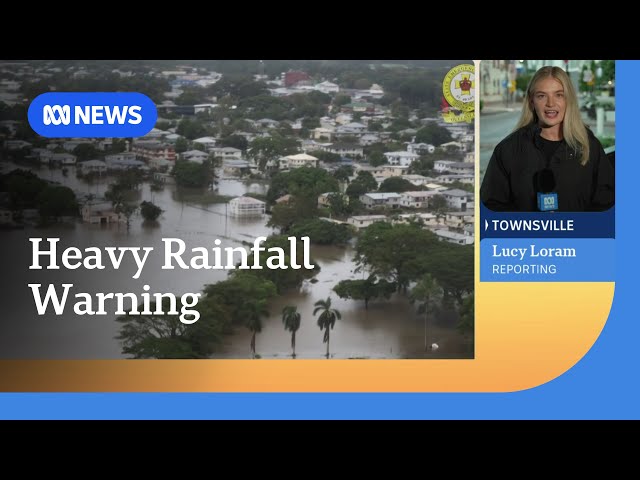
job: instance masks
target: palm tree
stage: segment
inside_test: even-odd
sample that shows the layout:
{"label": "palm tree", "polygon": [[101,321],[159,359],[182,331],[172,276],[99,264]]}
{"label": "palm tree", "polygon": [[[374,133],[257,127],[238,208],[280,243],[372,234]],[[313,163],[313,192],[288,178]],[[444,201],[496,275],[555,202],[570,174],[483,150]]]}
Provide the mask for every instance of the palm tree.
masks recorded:
{"label": "palm tree", "polygon": [[247,302],[243,309],[243,314],[245,317],[245,325],[252,333],[250,346],[253,358],[256,358],[256,334],[261,332],[262,328],[262,317],[268,317],[270,314],[266,307],[266,300],[255,301]]}
{"label": "palm tree", "polygon": [[321,313],[318,318],[317,323],[320,329],[324,331],[323,343],[327,343],[327,349],[326,358],[329,358],[330,333],[330,329],[333,329],[336,319],[341,319],[341,315],[339,311],[331,308],[331,298],[329,297],[325,300],[319,300],[314,304],[315,308],[312,315],[316,315],[319,311]]}
{"label": "palm tree", "polygon": [[297,307],[288,305],[283,308],[282,313],[282,319],[285,330],[291,331],[291,336],[292,358],[296,358],[295,349],[295,340],[296,332],[299,328],[301,319],[300,313],[297,312]]}
{"label": "palm tree", "polygon": [[424,313],[424,344],[425,352],[428,348],[427,337],[427,320],[429,307],[435,304],[441,300],[443,292],[437,281],[427,272],[422,278],[413,288],[410,294],[410,299],[411,303],[418,302],[422,302],[418,309],[418,313]]}

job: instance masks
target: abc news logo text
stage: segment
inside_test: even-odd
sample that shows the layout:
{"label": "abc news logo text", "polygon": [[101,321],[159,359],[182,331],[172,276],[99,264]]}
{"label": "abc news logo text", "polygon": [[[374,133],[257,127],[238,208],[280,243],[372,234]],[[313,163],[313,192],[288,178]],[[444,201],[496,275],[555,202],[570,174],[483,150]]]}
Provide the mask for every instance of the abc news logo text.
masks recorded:
{"label": "abc news logo text", "polygon": [[126,124],[137,125],[142,122],[142,117],[141,113],[142,107],[138,105],[126,106],[93,105],[89,106],[81,106],[77,105],[72,108],[70,105],[44,105],[42,110],[43,116],[43,124],[47,126],[52,125],[70,125],[73,119],[73,124],[78,125],[101,125],[105,124],[113,125],[117,124],[122,125]]}
{"label": "abc news logo text", "polygon": [[142,137],[154,128],[157,118],[157,108],[148,96],[135,92],[50,92],[39,95],[31,103],[28,110],[28,120],[32,129],[41,136],[52,138],[113,138]]}

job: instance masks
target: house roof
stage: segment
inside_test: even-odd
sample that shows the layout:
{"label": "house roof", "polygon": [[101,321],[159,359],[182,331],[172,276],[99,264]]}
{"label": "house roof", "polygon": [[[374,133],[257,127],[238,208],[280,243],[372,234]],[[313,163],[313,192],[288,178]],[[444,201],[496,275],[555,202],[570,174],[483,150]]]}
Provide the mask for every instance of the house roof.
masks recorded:
{"label": "house roof", "polygon": [[295,160],[311,160],[315,161],[319,160],[315,157],[304,153],[299,153],[301,154],[290,155],[285,157],[286,159]]}

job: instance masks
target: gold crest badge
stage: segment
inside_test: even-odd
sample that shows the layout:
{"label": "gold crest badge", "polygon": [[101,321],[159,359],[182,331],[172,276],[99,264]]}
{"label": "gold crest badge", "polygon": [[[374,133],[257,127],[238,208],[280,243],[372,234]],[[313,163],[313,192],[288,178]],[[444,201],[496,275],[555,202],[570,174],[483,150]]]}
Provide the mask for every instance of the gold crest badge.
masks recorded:
{"label": "gold crest badge", "polygon": [[475,77],[475,69],[474,65],[468,64],[461,64],[451,69],[444,78],[443,83],[443,93],[447,106],[443,108],[443,119],[448,123],[464,122],[473,123],[475,106],[475,90],[476,86]]}

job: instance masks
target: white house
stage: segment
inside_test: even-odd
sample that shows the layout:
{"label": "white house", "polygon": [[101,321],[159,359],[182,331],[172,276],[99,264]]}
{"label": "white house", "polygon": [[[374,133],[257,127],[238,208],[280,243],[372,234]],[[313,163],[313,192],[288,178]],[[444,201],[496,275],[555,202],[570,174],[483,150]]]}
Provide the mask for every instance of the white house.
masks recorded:
{"label": "white house", "polygon": [[454,232],[448,230],[441,229],[433,232],[439,237],[440,240],[461,245],[470,245],[474,243],[474,237]]}
{"label": "white house", "polygon": [[111,203],[105,202],[97,202],[84,205],[81,210],[82,218],[84,222],[94,224],[107,224],[119,222],[123,217],[114,211]]}
{"label": "white house", "polygon": [[406,191],[401,194],[400,203],[401,207],[414,208],[426,208],[428,205],[429,198],[437,194],[436,192],[432,191]]}
{"label": "white house", "polygon": [[352,216],[347,219],[347,223],[352,225],[359,229],[365,228],[376,222],[382,221],[386,221],[387,217],[384,215],[364,215],[360,216]]}
{"label": "white house", "polygon": [[419,186],[425,185],[430,182],[429,181],[433,180],[431,178],[416,174],[405,174],[400,177],[408,181],[414,185]]}
{"label": "white house", "polygon": [[474,198],[474,194],[460,189],[452,189],[438,192],[446,199],[447,203],[450,207],[458,209],[462,211],[466,210],[469,202],[473,202]]}
{"label": "white house", "polygon": [[327,94],[331,93],[335,93],[339,91],[339,86],[333,82],[325,81],[315,85],[315,89],[322,92]]}
{"label": "white house", "polygon": [[191,150],[183,152],[181,155],[180,153],[182,159],[192,162],[200,164],[207,160],[208,154],[199,150]]}
{"label": "white house", "polygon": [[204,137],[201,137],[194,140],[193,141],[194,144],[197,143],[202,145],[208,152],[210,151],[215,147],[216,143],[216,139],[212,137],[208,136]]}
{"label": "white house", "polygon": [[386,157],[389,164],[392,165],[410,166],[412,162],[420,157],[418,154],[406,151],[397,151],[393,152],[388,152],[384,153],[385,158]]}
{"label": "white house", "polygon": [[344,125],[339,126],[335,129],[337,133],[350,134],[358,134],[362,133],[366,130],[366,126],[364,124],[357,122],[351,122]]}
{"label": "white house", "polygon": [[457,162],[449,160],[438,160],[434,162],[434,168],[433,166],[434,171],[438,172],[442,172],[449,171],[449,166]]}
{"label": "white house", "polygon": [[435,180],[441,183],[446,184],[456,182],[467,184],[474,184],[475,178],[473,174],[446,174],[438,176]]}
{"label": "white house", "polygon": [[83,174],[92,173],[105,173],[107,169],[107,165],[105,162],[98,160],[90,160],[88,161],[80,162],[79,165]]}
{"label": "white house", "polygon": [[58,153],[51,155],[50,161],[53,163],[58,163],[61,165],[69,166],[70,165],[76,165],[77,158],[75,155],[68,153]]}
{"label": "white house", "polygon": [[216,157],[221,157],[223,160],[228,159],[241,159],[242,155],[242,150],[231,147],[214,147],[210,150],[214,155]]}
{"label": "white house", "polygon": [[360,200],[364,207],[369,208],[369,209],[379,207],[392,208],[396,208],[400,205],[401,196],[399,193],[385,192],[374,192],[370,193],[366,193],[360,196]]}
{"label": "white house", "polygon": [[418,154],[418,155],[431,154],[435,152],[435,146],[430,144],[424,143],[408,143],[407,146],[407,151]]}
{"label": "white house", "polygon": [[241,197],[236,197],[229,202],[229,215],[237,217],[244,217],[261,216],[265,213],[266,203],[260,200],[250,197],[243,196]]}
{"label": "white house", "polygon": [[445,224],[450,227],[457,228],[463,228],[464,224],[469,224],[474,222],[474,211],[465,211],[461,212],[445,212]]}
{"label": "white house", "polygon": [[356,157],[357,156],[362,157],[364,153],[363,147],[359,145],[355,145],[342,143],[335,143],[324,147],[323,148],[325,151],[336,154],[346,156]]}
{"label": "white house", "polygon": [[291,155],[280,158],[280,169],[287,169],[303,167],[317,167],[318,162],[318,158],[304,153],[300,153],[302,154]]}

